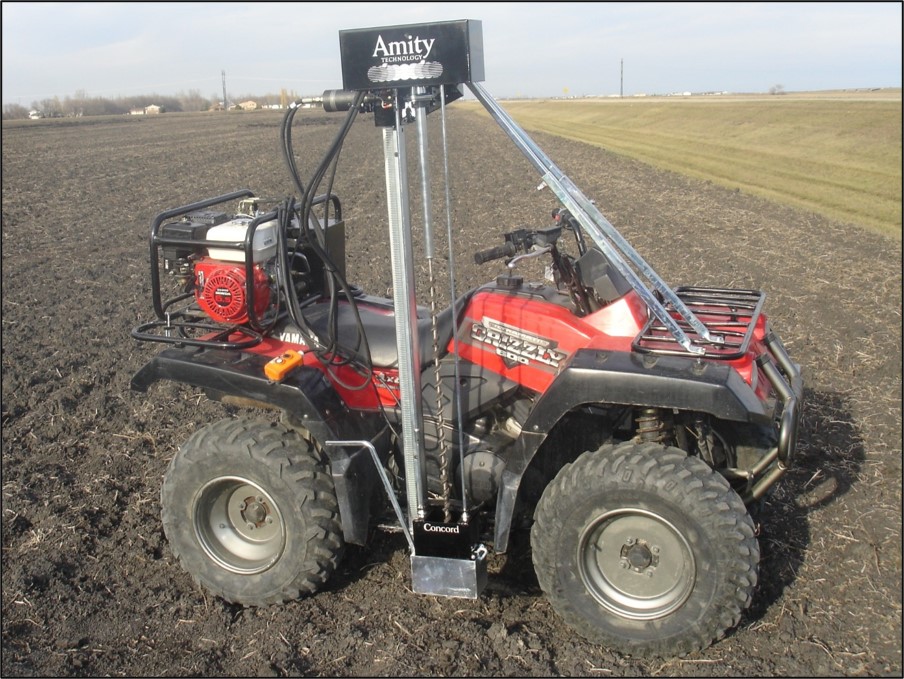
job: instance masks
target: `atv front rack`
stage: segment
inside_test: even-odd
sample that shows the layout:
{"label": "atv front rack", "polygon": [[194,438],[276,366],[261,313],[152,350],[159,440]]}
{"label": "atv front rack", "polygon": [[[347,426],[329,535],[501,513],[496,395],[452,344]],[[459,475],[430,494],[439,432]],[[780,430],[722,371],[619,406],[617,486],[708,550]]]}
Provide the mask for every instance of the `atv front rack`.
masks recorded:
{"label": "atv front rack", "polygon": [[[710,334],[722,338],[720,344],[713,343],[694,333],[692,329],[667,302],[664,306],[675,321],[695,344],[703,349],[705,358],[720,360],[738,359],[748,353],[753,337],[761,341],[766,350],[755,358],[757,365],[766,377],[780,403],[777,444],[751,469],[736,473],[751,484],[740,494],[746,505],[762,497],[789,468],[796,450],[801,413],[800,405],[803,389],[800,367],[792,361],[780,339],[771,331],[762,313],[765,297],[761,291],[695,287],[677,287],[674,294],[708,327]],[[687,355],[677,345],[676,339],[664,325],[651,318],[632,343],[632,349],[641,353],[664,355]]]}
{"label": "atv front rack", "polygon": [[[760,322],[765,296],[761,291],[695,287],[677,287],[674,292],[684,305],[693,311],[698,319],[706,326],[710,336],[721,340],[717,342],[701,335],[679,313],[669,301],[664,302],[665,310],[688,337],[693,344],[702,348],[704,357],[725,360],[740,358],[747,353],[755,328],[765,324]],[[673,355],[686,355],[673,334],[658,318],[652,316],[631,345],[636,352]],[[766,331],[760,327],[761,334]]]}

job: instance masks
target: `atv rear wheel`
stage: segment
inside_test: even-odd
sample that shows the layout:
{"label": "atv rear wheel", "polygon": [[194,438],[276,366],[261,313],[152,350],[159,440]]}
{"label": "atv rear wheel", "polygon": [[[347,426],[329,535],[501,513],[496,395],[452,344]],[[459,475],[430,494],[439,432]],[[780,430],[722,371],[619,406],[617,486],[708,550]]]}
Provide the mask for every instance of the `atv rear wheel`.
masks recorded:
{"label": "atv rear wheel", "polygon": [[531,537],[534,565],[539,583],[557,612],[586,638],[629,654],[653,656],[683,655],[706,647],[739,622],[742,611],[749,605],[757,577],[759,551],[753,524],[743,503],[725,480],[698,458],[688,457],[683,451],[658,445],[627,442],[583,454],[573,463],[564,467],[547,487],[537,507]]}
{"label": "atv rear wheel", "polygon": [[248,605],[266,605],[287,601],[318,590],[333,573],[344,548],[335,491],[328,470],[313,446],[288,428],[268,423],[229,419],[217,422],[198,431],[184,444],[170,464],[161,488],[162,524],[173,553],[198,583],[230,602]]}

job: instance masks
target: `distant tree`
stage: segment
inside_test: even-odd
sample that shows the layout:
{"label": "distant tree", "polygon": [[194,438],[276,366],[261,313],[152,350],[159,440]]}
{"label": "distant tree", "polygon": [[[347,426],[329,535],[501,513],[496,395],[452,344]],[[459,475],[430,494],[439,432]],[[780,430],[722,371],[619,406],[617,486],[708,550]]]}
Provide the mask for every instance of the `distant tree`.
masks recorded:
{"label": "distant tree", "polygon": [[24,119],[28,118],[29,110],[19,104],[5,104],[3,107],[2,119],[5,120]]}
{"label": "distant tree", "polygon": [[197,89],[187,91],[189,93],[180,93],[178,97],[181,106],[181,110],[188,112],[205,111],[210,107],[210,101],[204,98]]}
{"label": "distant tree", "polygon": [[177,97],[171,96],[159,96],[157,101],[152,102],[163,107],[166,112],[179,112],[184,111],[181,100]]}
{"label": "distant tree", "polygon": [[769,94],[774,95],[781,95],[785,94],[784,86],[780,84],[776,84],[769,88]]}
{"label": "distant tree", "polygon": [[32,102],[32,108],[43,112],[46,117],[63,117],[63,106],[58,97],[53,97],[52,99],[48,98],[44,99],[39,102]]}
{"label": "distant tree", "polygon": [[65,97],[61,105],[63,114],[72,117],[107,115],[117,115],[129,111],[120,101],[113,100],[102,97],[90,97],[85,90],[77,90],[74,95]]}
{"label": "distant tree", "polygon": [[89,101],[89,98],[85,90],[77,90],[72,97],[66,96],[63,101],[63,111],[66,116],[81,116],[85,114],[85,110]]}
{"label": "distant tree", "polygon": [[[191,90],[174,95],[163,95],[156,93],[126,96],[109,99],[101,97],[92,97],[84,90],[76,90],[74,94],[65,96],[62,100],[56,96],[38,101],[32,101],[29,109],[17,104],[4,105],[3,119],[28,118],[29,110],[39,111],[43,117],[53,118],[68,116],[88,116],[128,114],[131,110],[144,109],[153,104],[168,112],[196,112],[209,110],[222,104],[217,93],[213,93],[209,99],[202,96],[199,90]],[[235,98],[230,98],[230,103],[235,105],[250,100],[255,101],[261,106],[277,105],[298,99],[299,95],[293,90],[282,89],[279,93],[267,93],[262,95],[248,94]]]}

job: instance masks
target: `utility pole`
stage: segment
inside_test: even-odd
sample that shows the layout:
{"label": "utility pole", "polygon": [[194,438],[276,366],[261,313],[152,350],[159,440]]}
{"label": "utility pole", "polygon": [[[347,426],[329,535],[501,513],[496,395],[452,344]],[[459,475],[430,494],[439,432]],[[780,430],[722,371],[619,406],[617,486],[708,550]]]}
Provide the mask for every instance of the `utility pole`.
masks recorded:
{"label": "utility pole", "polygon": [[223,111],[227,110],[228,104],[227,100],[226,87],[226,77],[225,70],[221,71],[222,76],[223,98]]}
{"label": "utility pole", "polygon": [[620,97],[623,98],[623,57],[620,61],[620,72],[621,70],[620,79]]}

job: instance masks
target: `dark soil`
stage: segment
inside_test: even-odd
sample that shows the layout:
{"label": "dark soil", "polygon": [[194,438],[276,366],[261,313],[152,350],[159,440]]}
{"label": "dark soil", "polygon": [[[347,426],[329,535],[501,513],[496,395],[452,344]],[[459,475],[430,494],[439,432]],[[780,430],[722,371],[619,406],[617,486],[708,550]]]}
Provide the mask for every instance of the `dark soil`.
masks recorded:
{"label": "dark soil", "polygon": [[[324,591],[285,606],[245,610],[202,592],[174,560],[161,529],[159,499],[162,475],[177,448],[200,426],[244,411],[209,401],[188,388],[164,382],[143,395],[129,390],[130,377],[163,345],[136,342],[129,331],[151,317],[147,243],[151,218],[163,210],[247,186],[260,195],[282,197],[294,191],[278,152],[278,114],[252,113],[4,123],[2,146],[2,676],[343,676],[469,675],[900,676],[902,671],[901,350],[902,242],[702,182],[667,173],[586,145],[536,134],[539,144],[670,283],[764,289],[771,322],[805,372],[806,400],[798,461],[760,511],[762,561],[758,590],[739,626],[713,647],[685,658],[647,662],[587,643],[560,621],[542,596],[525,553],[494,558],[488,587],[479,600],[441,599],[411,593],[408,549],[402,535],[377,533],[368,549],[351,548]],[[499,265],[474,266],[473,250],[500,244],[501,234],[523,225],[545,226],[555,201],[549,191],[536,191],[540,178],[489,119],[451,106],[449,118],[449,149],[456,259],[460,290],[496,276]],[[346,210],[349,280],[381,296],[391,287],[380,133],[369,120],[358,121],[344,149],[335,186]],[[302,113],[294,134],[307,176],[335,133],[340,118]]]}

